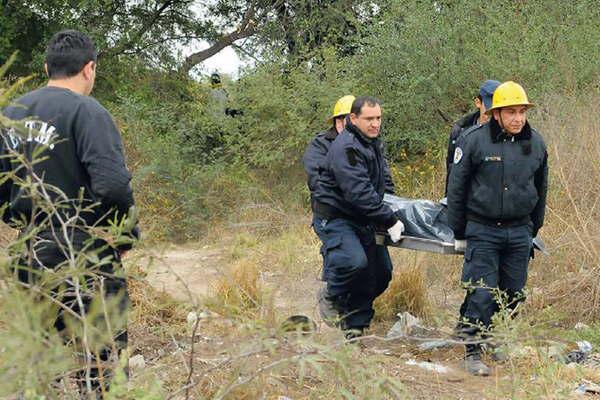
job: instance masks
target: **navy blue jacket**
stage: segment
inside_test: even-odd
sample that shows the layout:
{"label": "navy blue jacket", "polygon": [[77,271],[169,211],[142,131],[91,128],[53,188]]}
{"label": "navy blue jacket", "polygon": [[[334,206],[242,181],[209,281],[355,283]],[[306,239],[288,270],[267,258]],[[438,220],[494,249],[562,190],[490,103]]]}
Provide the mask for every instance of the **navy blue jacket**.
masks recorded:
{"label": "navy blue jacket", "polygon": [[476,126],[462,133],[457,143],[457,148],[449,179],[448,192],[448,221],[457,239],[463,239],[467,220],[496,222],[496,224],[522,222],[531,224],[534,237],[543,224],[548,183],[548,171],[546,146],[540,134],[534,130],[526,123],[522,131],[514,136],[507,135],[500,127],[495,119],[491,119],[489,123]]}
{"label": "navy blue jacket", "polygon": [[311,141],[305,151],[302,161],[307,177],[308,186],[312,197],[318,183],[319,176],[327,167],[327,155],[332,143],[338,135],[335,127],[331,127],[329,130],[318,133]]}
{"label": "navy blue jacket", "polygon": [[445,196],[447,196],[448,184],[450,173],[453,163],[453,159],[457,141],[461,133],[466,130],[478,124],[478,121],[480,114],[479,110],[464,116],[453,124],[449,137],[447,155],[446,160],[447,172],[446,177],[445,192]]}
{"label": "navy blue jacket", "polygon": [[320,176],[314,193],[314,197],[321,210],[332,210],[338,213],[334,216],[342,216],[360,223],[378,225],[386,229],[395,224],[398,220],[391,208],[382,202],[385,193],[394,193],[394,188],[384,154],[383,144],[379,138],[373,139],[366,138],[354,125],[350,124],[332,143],[327,156],[327,166]]}

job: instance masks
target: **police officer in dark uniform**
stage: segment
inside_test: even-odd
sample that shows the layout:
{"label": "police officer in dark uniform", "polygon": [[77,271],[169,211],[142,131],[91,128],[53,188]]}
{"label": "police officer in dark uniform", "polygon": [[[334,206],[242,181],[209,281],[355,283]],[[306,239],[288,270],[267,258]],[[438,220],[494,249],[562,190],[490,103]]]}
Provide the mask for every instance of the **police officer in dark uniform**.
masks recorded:
{"label": "police officer in dark uniform", "polygon": [[[452,127],[449,137],[446,163],[447,169],[444,198],[441,203],[447,206],[448,184],[450,173],[453,163],[453,159],[457,141],[462,133],[472,127],[488,123],[490,116],[485,112],[492,107],[492,100],[493,94],[500,82],[495,80],[486,80],[480,87],[478,96],[474,100],[474,104],[477,110],[464,116],[456,122]],[[466,305],[463,303],[462,308]]]}
{"label": "police officer in dark uniform", "polygon": [[489,115],[485,112],[492,106],[492,97],[495,90],[500,83],[499,81],[493,80],[487,80],[481,85],[478,96],[474,100],[475,106],[478,110],[464,116],[453,124],[449,137],[446,164],[447,168],[447,172],[445,190],[445,195],[447,197],[448,181],[453,162],[454,153],[457,141],[461,133],[470,127],[486,123],[489,119]]}
{"label": "police officer in dark uniform", "polygon": [[[322,242],[321,252],[324,259],[324,280],[328,283],[322,295],[324,303],[329,304],[338,318],[336,322],[346,333],[347,338],[359,337],[369,325],[374,313],[372,306],[374,300],[387,288],[392,275],[392,264],[386,247],[375,244],[375,226],[388,231],[393,241],[399,241],[405,226],[383,201],[384,194],[393,190],[388,166],[384,157],[383,144],[379,137],[381,126],[381,109],[379,100],[368,96],[361,96],[354,100],[346,128],[332,143],[327,156],[327,166],[319,177],[314,193],[313,226]],[[320,303],[321,314],[325,307]]]}
{"label": "police officer in dark uniform", "polygon": [[[16,104],[3,109],[4,116],[23,124],[24,134],[14,129],[3,130],[0,145],[0,173],[13,173],[16,178],[7,179],[0,187],[0,205],[6,205],[2,219],[29,236],[27,243],[30,256],[21,258],[16,271],[19,280],[27,284],[45,284],[39,279],[43,272],[51,270],[65,274],[70,267],[68,247],[72,246],[76,252],[89,252],[88,260],[97,259],[86,266],[86,283],[79,288],[81,295],[77,298],[73,281],[82,277],[64,279],[59,286],[49,288],[63,304],[78,314],[91,312],[93,302],[100,300],[100,281],[105,299],[117,302],[116,309],[108,309],[112,324],[121,323],[113,333],[117,349],[121,350],[127,346],[126,314],[128,303],[126,283],[120,260],[137,234],[137,226],[132,230],[130,243],[112,244],[100,239],[91,240],[90,227],[105,227],[113,223],[119,224],[131,211],[134,201],[130,180],[131,176],[126,166],[120,134],[108,111],[89,95],[94,85],[96,73],[96,50],[90,39],[79,31],[67,30],[56,33],[50,40],[46,52],[46,69],[49,79],[47,86],[30,92],[16,100]],[[118,364],[118,354],[114,354],[110,345],[96,349],[100,358],[95,361],[113,361],[102,369],[96,368],[96,362],[90,371],[91,388],[98,396],[102,389],[107,390],[114,366]],[[71,325],[79,323],[60,307],[53,326],[68,340],[70,335],[77,335],[81,327],[70,329]],[[42,180],[50,200],[56,209],[52,211],[38,196],[28,194],[35,190],[20,183],[34,176]],[[81,371],[78,375],[83,397],[87,398],[89,386],[83,380],[85,374]],[[18,162],[10,161],[19,155],[34,163],[30,170]],[[102,317],[96,316],[91,323],[101,329],[106,326]],[[73,337],[76,344],[81,338]],[[80,301],[85,309],[80,310]]]}
{"label": "police officer in dark uniform", "polygon": [[[499,310],[499,299],[494,295],[498,290],[507,301],[506,305],[513,309],[522,301],[533,237],[543,225],[546,199],[548,170],[546,146],[540,134],[531,127],[526,118],[527,109],[532,107],[523,88],[515,82],[509,81],[498,86],[494,93],[492,106],[488,112],[492,117],[489,123],[471,128],[460,136],[455,152],[448,187],[448,221],[454,232],[456,249],[465,252],[462,280],[468,287],[464,305],[461,309],[462,332],[467,339],[473,339],[490,327],[493,315]],[[472,375],[488,375],[491,369],[481,361],[481,345],[469,343],[466,347],[465,367]]]}
{"label": "police officer in dark uniform", "polygon": [[318,133],[310,142],[305,151],[302,161],[307,177],[307,182],[311,195],[311,208],[314,202],[313,197],[318,181],[319,175],[327,168],[327,155],[332,143],[338,135],[344,130],[346,123],[346,118],[350,111],[352,103],[356,98],[352,95],[346,95],[339,99],[334,106],[332,116],[327,120],[331,125],[328,130]]}
{"label": "police officer in dark uniform", "polygon": [[[332,114],[328,121],[331,125],[328,130],[318,133],[310,142],[305,151],[302,161],[307,177],[307,182],[311,198],[311,209],[315,212],[315,203],[314,196],[320,175],[324,172],[327,167],[327,155],[332,143],[345,128],[347,116],[350,112],[352,104],[355,99],[354,95],[347,95],[342,97],[335,103]],[[339,317],[333,305],[326,297],[326,288],[321,288],[317,294],[317,299],[321,316],[324,321],[331,326],[335,325],[336,321]]]}

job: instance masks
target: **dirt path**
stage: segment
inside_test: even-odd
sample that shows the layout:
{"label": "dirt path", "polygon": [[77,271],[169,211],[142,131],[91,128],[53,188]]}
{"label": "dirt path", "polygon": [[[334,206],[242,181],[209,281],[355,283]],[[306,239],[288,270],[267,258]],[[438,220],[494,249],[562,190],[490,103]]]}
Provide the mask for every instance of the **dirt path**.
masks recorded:
{"label": "dirt path", "polygon": [[[191,295],[196,300],[209,295],[214,285],[226,270],[228,261],[223,248],[204,245],[196,247],[190,245],[184,246],[170,245],[165,248],[149,249],[145,251],[146,256],[139,263],[147,274],[146,281],[155,288],[165,292],[179,300],[188,301]],[[282,273],[264,272],[260,278],[264,287],[272,293],[276,310],[286,315],[297,314],[303,314],[316,318],[315,294],[321,284],[316,275],[309,276],[291,280]]]}
{"label": "dirt path", "polygon": [[[418,353],[410,343],[386,343],[374,341],[366,346],[365,355],[377,356],[386,355],[384,363],[391,374],[397,376],[411,391],[416,399],[435,398],[482,399],[491,398],[484,395],[491,385],[507,384],[508,375],[502,366],[495,369],[495,374],[488,378],[476,378],[468,376],[461,368],[462,348],[454,348],[424,353]],[[152,286],[182,301],[188,301],[191,295],[197,300],[210,294],[211,289],[227,268],[227,250],[216,246],[170,245],[163,248],[145,249],[145,256],[140,263],[147,274],[146,279]],[[293,314],[302,314],[307,315],[317,322],[319,327],[319,335],[325,336],[325,341],[337,341],[341,339],[341,332],[320,323],[316,306],[315,295],[321,284],[316,273],[292,279],[279,272],[262,272],[261,279],[264,287],[273,294],[274,306],[280,319]],[[447,373],[439,373],[410,362],[431,362],[449,369]],[[384,327],[375,328],[377,335],[385,335]]]}
{"label": "dirt path", "polygon": [[154,287],[169,294],[179,300],[188,301],[191,294],[196,299],[208,295],[212,285],[218,278],[222,270],[222,260],[221,249],[204,246],[196,248],[188,246],[181,246],[171,245],[162,249],[147,249],[144,257],[140,263],[147,274],[147,282]]}

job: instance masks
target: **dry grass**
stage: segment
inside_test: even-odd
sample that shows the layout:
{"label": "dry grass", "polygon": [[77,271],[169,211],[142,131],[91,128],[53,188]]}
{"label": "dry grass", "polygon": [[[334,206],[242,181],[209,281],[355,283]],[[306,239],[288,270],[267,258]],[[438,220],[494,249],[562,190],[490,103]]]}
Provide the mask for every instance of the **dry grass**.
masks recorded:
{"label": "dry grass", "polygon": [[205,300],[206,305],[211,309],[222,315],[237,316],[251,316],[255,317],[264,316],[270,313],[268,296],[263,289],[260,280],[260,267],[254,262],[246,260],[241,260],[234,263],[219,279],[215,284],[212,296]]}
{"label": "dry grass", "polygon": [[544,308],[551,305],[563,311],[568,323],[579,320],[590,321],[596,319],[600,313],[600,240],[600,165],[600,122],[593,115],[600,105],[599,97],[586,98],[585,102],[563,97],[546,99],[547,106],[534,114],[535,123],[547,142],[550,168],[550,190],[546,215],[546,222],[540,233],[546,240],[551,252],[551,257],[541,257],[532,264],[532,284],[543,289],[543,301],[537,303],[537,307]]}
{"label": "dry grass", "polygon": [[10,242],[14,241],[16,239],[17,235],[18,232],[4,224],[0,224],[0,248],[6,248]]}
{"label": "dry grass", "polygon": [[128,281],[128,289],[132,307],[132,313],[131,318],[139,324],[148,327],[163,325],[167,321],[171,324],[179,324],[185,321],[186,313],[186,308],[180,303],[174,300],[169,294],[157,290],[141,278],[144,275],[137,271],[138,278],[132,278],[131,275]]}
{"label": "dry grass", "polygon": [[425,276],[421,267],[417,265],[395,268],[393,278],[385,292],[377,299],[374,305],[377,320],[384,320],[393,321],[396,315],[400,312],[407,311],[414,315],[423,316],[427,314],[429,307],[429,301],[427,295],[427,288]]}

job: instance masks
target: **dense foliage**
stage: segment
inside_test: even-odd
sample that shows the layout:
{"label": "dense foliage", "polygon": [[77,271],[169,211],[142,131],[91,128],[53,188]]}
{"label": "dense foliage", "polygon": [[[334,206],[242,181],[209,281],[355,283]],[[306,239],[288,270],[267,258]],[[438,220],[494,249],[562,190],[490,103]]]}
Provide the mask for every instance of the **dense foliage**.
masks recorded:
{"label": "dense foliage", "polygon": [[[384,130],[390,158],[397,163],[417,156],[437,160],[442,153],[450,123],[469,110],[480,83],[483,79],[515,80],[523,84],[535,104],[549,94],[598,92],[600,60],[590,55],[600,54],[600,33],[593,22],[600,18],[600,11],[592,0],[539,2],[505,1],[479,4],[464,0],[436,2],[411,0],[368,2],[346,0],[269,2],[217,1],[201,13],[191,13],[185,22],[174,17],[195,6],[188,1],[117,3],[107,8],[100,2],[33,2],[29,10],[10,1],[4,3],[2,25],[6,33],[0,47],[0,59],[18,47],[22,62],[11,70],[17,75],[41,69],[42,42],[58,28],[91,26],[89,18],[99,21],[91,31],[105,57],[100,63],[95,95],[109,107],[122,127],[141,200],[176,223],[166,225],[185,226],[186,236],[199,234],[198,223],[228,214],[220,204],[230,201],[205,192],[221,178],[233,192],[257,185],[257,175],[270,181],[293,183],[292,198],[304,197],[300,159],[305,146],[315,132],[327,128],[326,120],[336,99],[348,93],[377,95],[384,102]],[[170,33],[196,24],[196,37],[212,38],[214,44],[230,28],[240,23],[251,5],[254,18],[264,16],[260,30],[257,19],[251,39],[243,41],[244,52],[258,59],[235,82],[224,77],[226,97],[215,96],[209,84],[188,79],[175,71],[186,61],[171,50],[189,43],[191,35],[178,41]],[[19,39],[27,30],[19,27],[26,22],[37,27],[36,33],[28,33],[28,41]],[[144,25],[162,6],[166,6],[159,16],[160,25]],[[86,8],[86,13],[73,12],[77,6]],[[238,110],[233,116],[224,110]]]}

